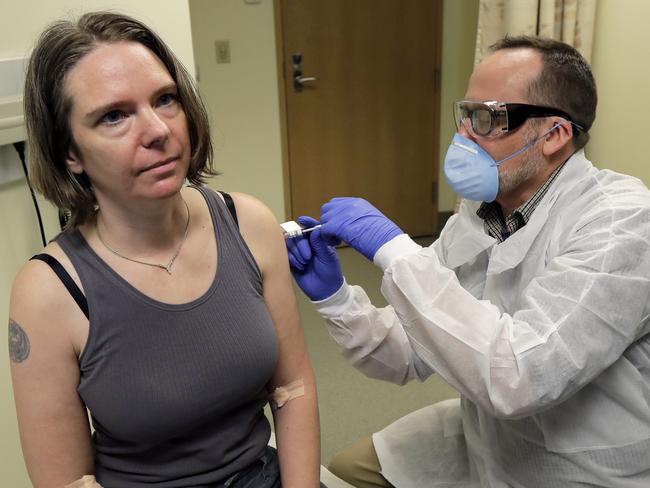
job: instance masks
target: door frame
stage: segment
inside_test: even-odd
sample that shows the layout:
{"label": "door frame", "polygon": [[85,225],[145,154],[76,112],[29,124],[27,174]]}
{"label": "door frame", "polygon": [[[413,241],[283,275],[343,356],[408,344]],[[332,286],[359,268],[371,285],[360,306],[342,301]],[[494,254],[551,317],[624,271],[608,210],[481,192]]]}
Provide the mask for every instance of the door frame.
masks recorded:
{"label": "door frame", "polygon": [[280,117],[280,134],[282,169],[283,190],[285,214],[285,220],[293,220],[293,214],[291,192],[291,185],[288,144],[288,120],[286,100],[286,87],[284,57],[284,39],[282,17],[282,0],[274,0],[273,4],[274,12],[274,22],[276,45],[276,54],[278,86],[279,113]]}

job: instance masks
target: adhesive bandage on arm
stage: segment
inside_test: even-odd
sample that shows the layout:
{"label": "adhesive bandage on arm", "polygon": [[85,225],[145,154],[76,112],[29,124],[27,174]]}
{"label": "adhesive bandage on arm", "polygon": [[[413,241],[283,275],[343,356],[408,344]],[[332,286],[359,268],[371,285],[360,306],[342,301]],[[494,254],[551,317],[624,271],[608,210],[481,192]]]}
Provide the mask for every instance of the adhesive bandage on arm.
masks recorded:
{"label": "adhesive bandage on arm", "polygon": [[65,486],[64,488],[102,488],[102,486],[98,483],[93,475],[84,475],[81,479],[77,480],[72,483]]}
{"label": "adhesive bandage on arm", "polygon": [[270,403],[273,410],[278,409],[285,405],[289,401],[299,397],[304,396],[304,384],[302,379],[300,379],[283,386],[276,387],[271,394],[270,399]]}

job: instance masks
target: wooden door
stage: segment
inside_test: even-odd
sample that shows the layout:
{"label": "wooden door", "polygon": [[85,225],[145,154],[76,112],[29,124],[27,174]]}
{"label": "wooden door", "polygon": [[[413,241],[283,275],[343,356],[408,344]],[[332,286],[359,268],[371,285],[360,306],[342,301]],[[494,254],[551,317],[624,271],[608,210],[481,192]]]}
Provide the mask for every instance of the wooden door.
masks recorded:
{"label": "wooden door", "polygon": [[[413,236],[432,235],[436,228],[439,127],[439,78],[441,31],[441,0],[276,0],[277,33],[283,73],[281,95],[285,144],[285,185],[287,210],[292,218],[305,214],[319,218],[321,205],[334,196],[357,196],[366,198]],[[302,90],[294,88],[295,54],[301,55],[300,69],[302,77],[315,77],[316,81],[305,81]]]}

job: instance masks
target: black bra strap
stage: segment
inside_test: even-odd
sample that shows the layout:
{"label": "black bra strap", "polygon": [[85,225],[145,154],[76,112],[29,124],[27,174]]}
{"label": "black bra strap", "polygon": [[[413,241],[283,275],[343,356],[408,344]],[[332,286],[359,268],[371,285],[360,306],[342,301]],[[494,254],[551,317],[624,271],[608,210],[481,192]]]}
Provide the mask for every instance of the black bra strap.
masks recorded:
{"label": "black bra strap", "polygon": [[86,298],[69,274],[56,258],[50,255],[42,253],[43,254],[38,254],[32,257],[31,260],[40,260],[49,265],[62,282],[87,318],[89,318],[89,312]]}
{"label": "black bra strap", "polygon": [[226,205],[229,211],[233,218],[236,225],[238,226],[238,220],[236,210],[233,199],[232,198],[228,193],[221,191],[218,192],[223,196]]}

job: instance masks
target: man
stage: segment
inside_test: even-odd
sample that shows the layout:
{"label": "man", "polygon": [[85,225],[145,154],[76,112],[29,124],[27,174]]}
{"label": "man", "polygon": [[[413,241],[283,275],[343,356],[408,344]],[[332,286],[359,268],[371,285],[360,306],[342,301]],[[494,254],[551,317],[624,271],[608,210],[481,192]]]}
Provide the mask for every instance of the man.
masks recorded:
{"label": "man", "polygon": [[[600,486],[634,488],[650,485],[650,191],[635,178],[594,168],[582,151],[595,116],[596,90],[590,67],[575,49],[558,41],[517,36],[500,40],[471,76],[465,100],[455,103],[458,130],[444,163],[448,181],[464,199],[436,242],[422,249],[367,201],[347,197],[324,204],[320,227],[305,238],[288,243],[294,278],[327,320],[330,333],[353,364],[369,376],[400,383],[437,373],[460,392],[461,400],[451,400],[414,412],[335,458],[332,470],[357,486],[430,487],[467,486],[535,488]],[[390,306],[380,309],[373,307],[362,289],[345,284],[332,244],[342,239],[384,270],[382,292]],[[315,225],[315,220],[302,216],[302,225]]]}

